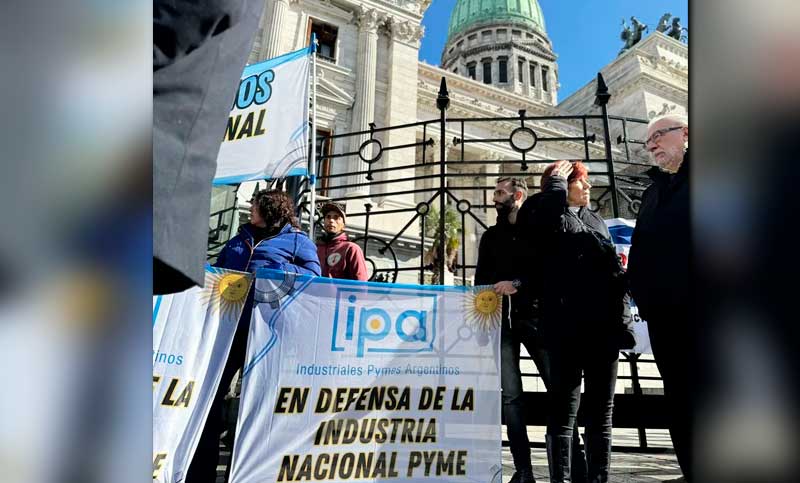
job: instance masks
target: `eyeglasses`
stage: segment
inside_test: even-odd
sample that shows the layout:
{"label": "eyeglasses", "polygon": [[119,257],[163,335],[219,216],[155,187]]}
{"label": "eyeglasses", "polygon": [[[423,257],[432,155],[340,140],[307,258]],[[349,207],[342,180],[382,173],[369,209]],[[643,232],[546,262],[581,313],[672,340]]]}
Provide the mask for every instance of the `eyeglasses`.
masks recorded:
{"label": "eyeglasses", "polygon": [[645,148],[659,141],[662,136],[668,132],[684,128],[684,126],[675,126],[673,127],[665,128],[654,131],[652,135],[647,138],[644,144]]}

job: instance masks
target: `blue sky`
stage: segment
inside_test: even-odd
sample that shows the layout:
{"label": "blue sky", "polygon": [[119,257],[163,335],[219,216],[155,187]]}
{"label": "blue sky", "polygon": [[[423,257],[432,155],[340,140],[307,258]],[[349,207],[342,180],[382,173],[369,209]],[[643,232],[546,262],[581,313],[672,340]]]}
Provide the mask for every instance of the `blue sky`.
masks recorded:
{"label": "blue sky", "polygon": [[[688,0],[539,0],[545,19],[546,29],[558,56],[560,89],[559,100],[564,99],[593,79],[599,70],[615,58],[623,44],[620,39],[621,19],[625,18],[628,24],[632,15],[650,27],[649,32],[653,31],[662,14],[669,12],[681,18],[681,25],[689,27]],[[425,31],[420,50],[420,59],[438,67],[447,35],[450,14],[457,0],[433,0],[423,19]]]}

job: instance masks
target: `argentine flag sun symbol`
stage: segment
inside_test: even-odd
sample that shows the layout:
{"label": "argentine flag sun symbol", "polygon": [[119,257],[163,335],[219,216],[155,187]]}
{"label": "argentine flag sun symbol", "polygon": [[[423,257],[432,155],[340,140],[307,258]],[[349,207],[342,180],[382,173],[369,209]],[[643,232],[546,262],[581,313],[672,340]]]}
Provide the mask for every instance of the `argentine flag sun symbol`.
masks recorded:
{"label": "argentine flag sun symbol", "polygon": [[470,327],[484,331],[489,331],[495,329],[500,326],[502,311],[502,306],[499,298],[491,286],[478,286],[473,288],[465,294],[465,303],[464,312],[466,320]]}
{"label": "argentine flag sun symbol", "polygon": [[246,300],[251,281],[248,273],[233,273],[229,271],[223,272],[211,267],[206,279],[206,284],[200,297],[202,302],[209,305],[210,313],[215,314],[219,311],[224,320],[238,320],[237,316],[241,311]]}

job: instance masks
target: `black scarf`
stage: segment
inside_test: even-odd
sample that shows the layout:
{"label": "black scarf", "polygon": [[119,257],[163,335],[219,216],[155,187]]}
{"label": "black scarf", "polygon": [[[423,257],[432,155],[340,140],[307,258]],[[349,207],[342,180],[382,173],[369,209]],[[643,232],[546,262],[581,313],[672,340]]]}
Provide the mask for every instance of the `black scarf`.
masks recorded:
{"label": "black scarf", "polygon": [[257,243],[264,239],[268,238],[275,235],[279,231],[281,227],[258,227],[251,224],[248,226],[248,230],[254,238],[254,243]]}

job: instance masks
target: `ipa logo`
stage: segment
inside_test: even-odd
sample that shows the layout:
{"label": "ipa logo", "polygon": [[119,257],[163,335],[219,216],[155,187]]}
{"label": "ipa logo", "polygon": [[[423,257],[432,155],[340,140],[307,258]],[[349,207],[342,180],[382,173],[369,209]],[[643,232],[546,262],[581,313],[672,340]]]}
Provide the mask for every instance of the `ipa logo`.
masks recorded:
{"label": "ipa logo", "polygon": [[375,354],[386,353],[392,354],[429,352],[433,350],[437,312],[437,295],[426,292],[394,290],[390,291],[378,290],[366,292],[352,289],[337,289],[336,308],[334,318],[331,351],[353,354],[357,357],[364,357],[365,353]]}

